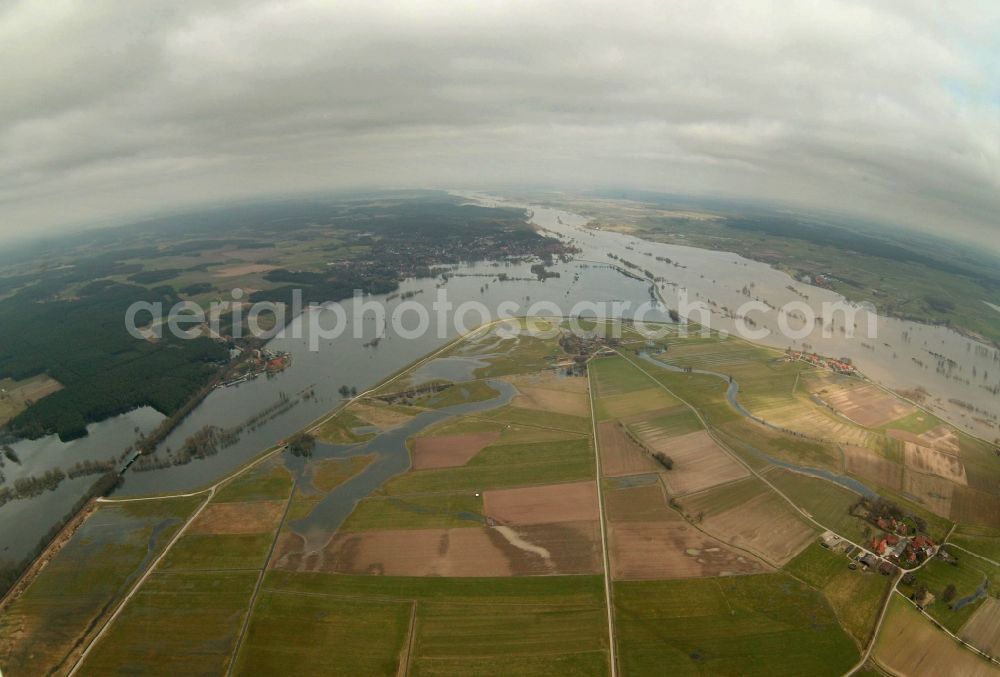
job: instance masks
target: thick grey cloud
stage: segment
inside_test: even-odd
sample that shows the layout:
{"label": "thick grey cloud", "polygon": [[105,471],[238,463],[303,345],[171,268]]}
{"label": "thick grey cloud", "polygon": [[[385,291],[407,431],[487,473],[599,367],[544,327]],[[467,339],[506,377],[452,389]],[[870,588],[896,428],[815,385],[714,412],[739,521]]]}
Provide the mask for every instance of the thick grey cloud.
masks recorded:
{"label": "thick grey cloud", "polygon": [[541,3],[525,2],[308,2],[302,1],[158,2],[46,0],[3,5],[0,17],[0,238],[200,201],[351,186],[484,186],[515,181],[584,186],[623,185],[672,192],[753,197],[864,215],[1000,246],[1000,7],[997,3],[875,2],[730,3],[720,2]]}

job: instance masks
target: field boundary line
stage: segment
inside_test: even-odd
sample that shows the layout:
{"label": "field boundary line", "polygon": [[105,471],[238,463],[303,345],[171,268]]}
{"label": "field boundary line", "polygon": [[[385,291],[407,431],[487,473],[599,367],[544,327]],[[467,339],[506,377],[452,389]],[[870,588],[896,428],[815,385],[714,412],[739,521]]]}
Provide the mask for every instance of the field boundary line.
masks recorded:
{"label": "field boundary line", "polygon": [[1000,659],[991,656],[985,652],[967,642],[947,629],[938,621],[928,614],[904,594],[897,589],[893,591],[915,608],[938,629],[944,632],[954,640],[981,657],[993,664],[1000,665]]}
{"label": "field boundary line", "polygon": [[411,605],[410,620],[406,640],[402,648],[402,654],[397,671],[397,677],[407,677],[410,673],[410,663],[413,650],[417,612],[418,600],[413,600]]}
{"label": "field boundary line", "polygon": [[817,521],[812,515],[800,507],[765,477],[731,449],[726,442],[718,437],[713,428],[708,425],[698,408],[676,394],[668,387],[639,365],[620,352],[616,353],[663,389],[688,407],[697,417],[703,428],[714,441],[731,457],[743,466],[754,476],[762,481],[811,523],[838,536],[846,542],[867,552],[867,549]]}
{"label": "field boundary line", "polygon": [[263,564],[259,570],[259,575],[250,599],[246,615],[239,634],[231,652],[231,659],[226,671],[227,676],[232,674],[254,610],[264,578],[283,528],[288,513],[295,495],[297,479],[293,478],[292,484],[281,519],[278,523],[271,545]]}
{"label": "field boundary line", "polygon": [[216,490],[216,484],[208,489],[208,496],[194,512],[171,539],[161,553],[153,561],[146,570],[137,580],[91,640],[76,660],[72,668],[68,673],[68,677],[72,677],[80,668],[91,651],[102,638],[130,601],[179,539],[210,503]]}
{"label": "field boundary line", "polygon": [[955,548],[975,557],[983,560],[993,565],[993,566],[1000,567],[1000,562],[995,561],[983,555],[967,549],[959,545],[952,542],[947,542],[948,547]]}
{"label": "field boundary line", "polygon": [[614,621],[614,613],[607,531],[602,482],[602,469],[596,419],[594,393],[595,387],[588,361],[588,395],[590,406],[590,415],[592,427],[592,436],[595,454],[596,468],[596,483],[597,487],[604,573],[605,592],[608,620],[610,677],[617,677],[616,639]]}

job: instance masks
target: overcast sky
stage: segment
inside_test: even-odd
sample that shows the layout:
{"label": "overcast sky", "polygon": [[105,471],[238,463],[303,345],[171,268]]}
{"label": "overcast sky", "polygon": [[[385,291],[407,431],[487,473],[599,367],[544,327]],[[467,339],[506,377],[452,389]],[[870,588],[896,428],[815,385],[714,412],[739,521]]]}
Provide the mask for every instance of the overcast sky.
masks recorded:
{"label": "overcast sky", "polygon": [[0,238],[33,235],[86,222],[210,200],[342,187],[482,187],[515,181],[541,185],[626,186],[677,193],[746,196],[854,213],[1000,246],[1000,3],[919,1],[728,3],[702,2],[387,2],[34,0],[0,3]]}

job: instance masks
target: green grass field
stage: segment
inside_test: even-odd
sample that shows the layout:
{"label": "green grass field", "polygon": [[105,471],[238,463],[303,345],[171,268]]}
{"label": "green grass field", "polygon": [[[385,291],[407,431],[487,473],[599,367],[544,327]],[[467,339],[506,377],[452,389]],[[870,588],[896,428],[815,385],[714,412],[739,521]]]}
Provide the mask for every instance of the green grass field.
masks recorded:
{"label": "green grass field", "polygon": [[258,576],[258,572],[180,572],[153,574],[127,604],[121,615],[84,661],[80,675],[131,675],[137,673],[163,675],[221,674],[225,671],[249,605],[251,593]]}
{"label": "green grass field", "polygon": [[540,427],[581,435],[589,434],[592,430],[589,418],[559,413],[525,408],[510,405],[483,412],[481,416],[498,422]]}
{"label": "green grass field", "polygon": [[[402,656],[412,675],[520,674],[535,675],[607,674],[607,622],[601,578],[592,576],[537,577],[486,579],[409,578],[310,574],[274,571],[268,573],[235,670],[240,674],[259,673],[383,674],[395,674]],[[409,636],[411,613],[414,617],[413,636]]]}
{"label": "green grass field", "polygon": [[959,525],[949,540],[968,550],[986,557],[995,561],[1000,561],[1000,529],[968,525]]}
{"label": "green grass field", "polygon": [[824,594],[844,628],[857,640],[860,646],[867,646],[891,582],[890,578],[873,571],[852,570],[848,568],[849,560],[845,554],[833,552],[814,542],[784,567],[786,571],[811,585]]}
{"label": "green grass field", "polygon": [[472,402],[487,401],[498,396],[499,392],[484,381],[471,381],[462,383],[457,383],[442,391],[416,398],[412,402],[414,406],[425,407],[437,409]]}
{"label": "green grass field", "polygon": [[[935,558],[915,573],[916,580],[912,586],[900,584],[900,591],[909,595],[922,584],[936,597],[935,601],[925,608],[926,612],[955,634],[982,603],[982,600],[967,604],[956,610],[949,607],[955,602],[973,594],[981,585],[985,579],[989,581],[988,595],[998,596],[995,582],[1000,580],[1000,569],[981,559],[972,555],[953,550],[951,552],[958,560],[958,565],[952,565],[942,560]],[[942,595],[948,585],[954,585],[956,590],[954,598],[951,602],[945,600]]]}
{"label": "green grass field", "polygon": [[409,626],[412,603],[401,601],[375,601],[317,594],[304,594],[266,589],[260,595],[233,673],[241,675],[280,674],[369,675],[395,675]]}
{"label": "green grass field", "polygon": [[793,501],[797,505],[807,511],[820,523],[839,534],[856,542],[866,540],[871,528],[862,520],[851,515],[849,510],[861,497],[847,489],[825,480],[811,477],[779,468],[775,468],[766,474],[766,478]]}
{"label": "green grass field", "polygon": [[205,496],[163,499],[101,506],[80,528],[72,538],[46,566],[25,593],[0,615],[0,667],[9,675],[46,674],[50,671],[62,672],[67,668],[67,657],[93,635],[94,630],[124,595],[153,557],[159,553]]}
{"label": "green grass field", "polygon": [[267,461],[235,478],[218,490],[213,498],[213,502],[233,502],[282,499],[287,497],[292,483],[290,474],[283,466],[277,465],[275,460]]}
{"label": "green grass field", "polygon": [[406,473],[387,482],[381,490],[383,494],[395,496],[425,492],[479,491],[483,489],[590,479],[595,477],[594,454],[589,437],[558,441],[494,445],[485,448],[464,466],[437,470],[423,470]]}
{"label": "green grass field", "polygon": [[556,339],[542,339],[534,336],[520,335],[514,340],[504,342],[499,349],[500,354],[484,358],[489,364],[474,371],[475,378],[487,378],[539,371],[550,365],[554,361],[568,356],[558,344]]}
{"label": "green grass field", "polygon": [[756,675],[793,674],[840,674],[858,660],[859,653],[853,642],[840,626],[830,606],[822,595],[788,576],[776,574],[716,578],[646,582],[616,582],[614,588],[620,666],[623,675],[673,674],[680,675],[725,674]]}
{"label": "green grass field", "polygon": [[252,534],[185,534],[175,544],[160,564],[160,569],[165,570],[248,569],[258,569],[263,567],[274,537],[272,532]]}
{"label": "green grass field", "polygon": [[482,526],[485,520],[482,498],[471,491],[460,493],[424,494],[368,498],[361,501],[342,526],[342,531],[359,531],[375,529],[402,529],[468,527]]}

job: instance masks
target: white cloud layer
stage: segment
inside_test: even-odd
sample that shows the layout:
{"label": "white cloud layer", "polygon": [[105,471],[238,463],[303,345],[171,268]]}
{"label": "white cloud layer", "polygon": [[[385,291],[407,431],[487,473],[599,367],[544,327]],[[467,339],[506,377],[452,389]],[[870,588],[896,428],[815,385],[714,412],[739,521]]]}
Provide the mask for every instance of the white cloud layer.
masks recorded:
{"label": "white cloud layer", "polygon": [[487,186],[509,182],[587,186],[628,186],[667,192],[750,197],[864,215],[1000,247],[1000,4],[993,2],[876,1],[744,2],[323,2],[262,0],[218,2],[45,0],[4,4],[0,13],[0,238],[201,201],[352,186]]}

